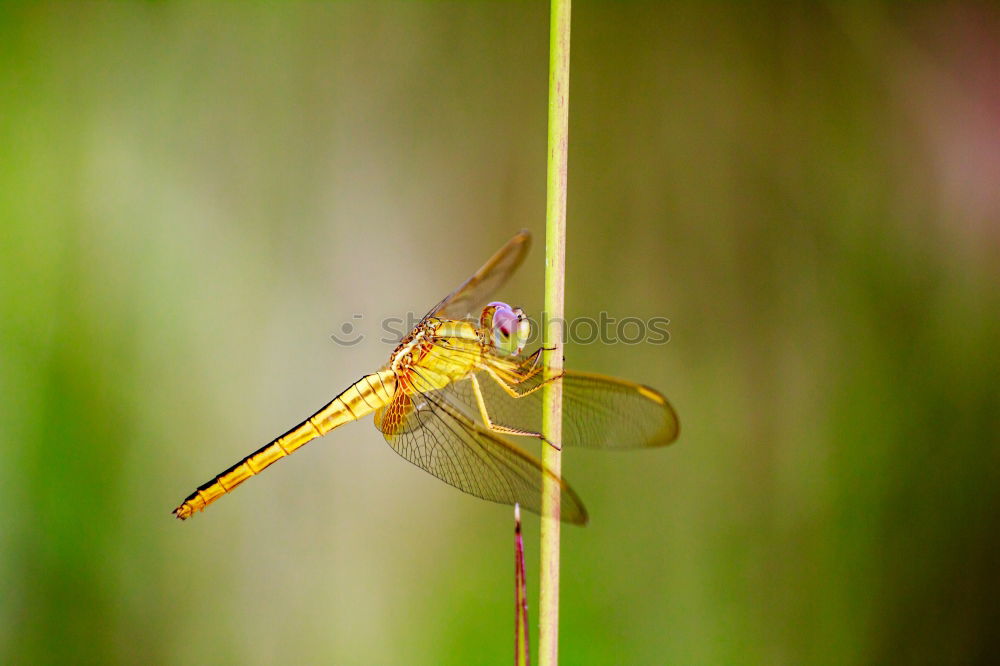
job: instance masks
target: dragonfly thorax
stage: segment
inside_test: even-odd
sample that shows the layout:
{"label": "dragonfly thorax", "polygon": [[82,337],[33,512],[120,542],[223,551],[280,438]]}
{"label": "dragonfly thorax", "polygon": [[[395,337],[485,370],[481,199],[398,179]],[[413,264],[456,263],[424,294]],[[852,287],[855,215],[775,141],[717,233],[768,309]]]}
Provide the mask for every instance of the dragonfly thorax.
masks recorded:
{"label": "dragonfly thorax", "polygon": [[400,379],[402,386],[420,385],[425,389],[436,389],[463,378],[474,370],[483,352],[480,332],[474,323],[455,320],[429,319],[421,323],[403,340],[390,357],[389,367]]}
{"label": "dragonfly thorax", "polygon": [[396,373],[408,371],[412,364],[422,356],[425,351],[421,348],[426,346],[432,335],[437,324],[433,319],[421,323],[402,339],[400,343],[390,356],[389,368]]}

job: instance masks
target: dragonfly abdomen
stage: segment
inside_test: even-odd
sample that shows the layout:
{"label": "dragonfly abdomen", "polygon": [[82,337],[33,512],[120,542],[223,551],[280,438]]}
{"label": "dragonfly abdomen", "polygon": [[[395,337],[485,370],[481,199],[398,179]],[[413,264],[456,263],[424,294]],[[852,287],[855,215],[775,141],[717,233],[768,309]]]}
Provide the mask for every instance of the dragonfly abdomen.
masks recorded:
{"label": "dragonfly abdomen", "polygon": [[322,435],[339,426],[362,417],[387,404],[391,401],[396,389],[396,374],[390,370],[383,370],[364,377],[345,390],[325,407],[317,412],[309,419]]}
{"label": "dragonfly abdomen", "polygon": [[384,370],[364,377],[348,388],[309,418],[196,489],[173,513],[182,520],[201,510],[245,481],[312,440],[347,422],[353,421],[387,404],[391,400],[396,388],[396,375],[392,371]]}

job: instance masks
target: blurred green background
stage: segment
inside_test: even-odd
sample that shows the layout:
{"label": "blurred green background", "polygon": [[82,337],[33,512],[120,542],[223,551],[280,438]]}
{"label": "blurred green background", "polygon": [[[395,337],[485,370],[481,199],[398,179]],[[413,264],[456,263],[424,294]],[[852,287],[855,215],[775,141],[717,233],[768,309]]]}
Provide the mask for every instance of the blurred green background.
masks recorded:
{"label": "blurred green background", "polygon": [[[183,525],[168,513],[191,489],[293,424],[389,356],[376,324],[383,317],[427,310],[520,227],[543,232],[548,13],[545,3],[2,4],[0,18],[0,413],[4,463],[0,467],[0,660],[4,663],[221,663],[460,664],[511,662],[513,645],[511,511],[464,496],[396,457],[368,421],[330,434]],[[1000,355],[1000,12],[990,4],[577,3],[573,13],[567,315],[669,316],[669,345],[568,346],[569,366],[612,373],[657,386],[682,416],[681,440],[671,449],[627,454],[568,451],[563,470],[590,507],[591,526],[564,529],[561,647],[564,664],[982,663],[1000,653]],[[504,296],[536,310],[541,303],[542,253],[540,241]],[[526,524],[531,605],[537,609],[537,517]],[[369,336],[349,349],[329,338],[350,320]]]}

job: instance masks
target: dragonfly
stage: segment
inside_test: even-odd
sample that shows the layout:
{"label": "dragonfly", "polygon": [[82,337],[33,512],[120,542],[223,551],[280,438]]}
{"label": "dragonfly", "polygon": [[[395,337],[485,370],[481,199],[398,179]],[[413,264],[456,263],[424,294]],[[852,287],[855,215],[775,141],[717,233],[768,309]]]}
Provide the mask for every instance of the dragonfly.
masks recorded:
{"label": "dragonfly", "polygon": [[187,519],[281,459],[340,426],[370,414],[390,447],[405,459],[447,483],[476,497],[541,513],[543,479],[553,479],[560,489],[561,519],[572,524],[587,524],[588,514],[580,498],[564,479],[547,469],[538,458],[511,442],[511,438],[531,438],[553,446],[541,431],[543,386],[552,381],[562,382],[562,446],[617,450],[661,447],[676,440],[680,428],[676,413],[661,393],[645,385],[600,375],[568,371],[552,372],[543,364],[542,348],[526,354],[522,348],[530,333],[530,321],[521,309],[489,299],[521,265],[530,245],[530,233],[523,231],[515,235],[474,274],[431,309],[401,341],[382,368],[359,379],[308,418],[196,489],[172,512],[178,519]]}

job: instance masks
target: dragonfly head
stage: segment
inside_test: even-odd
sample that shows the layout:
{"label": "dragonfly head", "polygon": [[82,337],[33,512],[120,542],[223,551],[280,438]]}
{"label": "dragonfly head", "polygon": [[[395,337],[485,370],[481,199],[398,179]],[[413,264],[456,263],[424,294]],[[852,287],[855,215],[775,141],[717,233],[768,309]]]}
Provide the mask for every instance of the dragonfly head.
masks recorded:
{"label": "dragonfly head", "polygon": [[516,355],[520,353],[528,339],[531,331],[529,320],[520,308],[513,308],[504,302],[492,302],[485,307],[480,318],[480,326],[489,336],[489,342],[498,352],[508,355]]}

